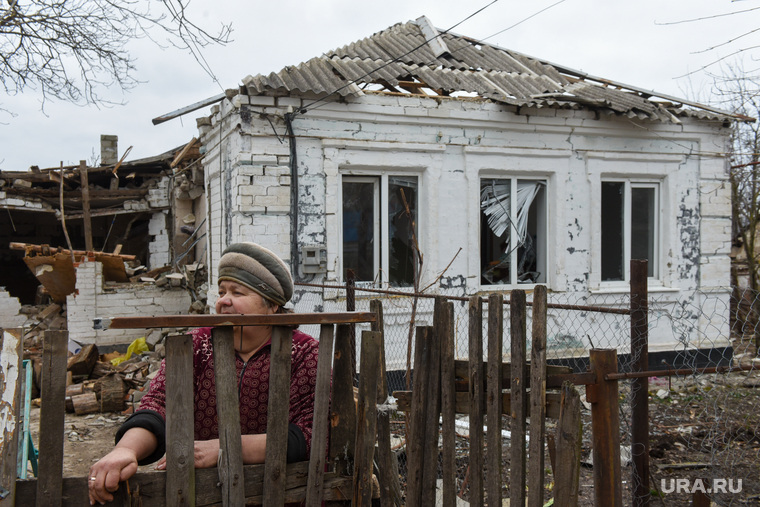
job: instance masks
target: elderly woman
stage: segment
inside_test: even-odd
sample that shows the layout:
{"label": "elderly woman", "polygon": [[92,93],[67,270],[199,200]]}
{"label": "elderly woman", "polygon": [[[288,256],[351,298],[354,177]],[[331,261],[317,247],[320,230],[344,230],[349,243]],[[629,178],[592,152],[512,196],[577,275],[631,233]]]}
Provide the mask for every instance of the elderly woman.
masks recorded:
{"label": "elderly woman", "polygon": [[[141,401],[139,409],[117,431],[115,448],[91,467],[89,477],[89,493],[90,503],[111,501],[119,483],[134,475],[138,466],[158,461],[156,469],[165,469],[165,372],[163,364]],[[223,253],[219,265],[219,296],[215,308],[217,314],[280,314],[293,293],[292,279],[286,264],[272,252],[254,243],[238,243],[229,246]],[[271,334],[271,326],[234,327],[234,342],[238,385],[243,459],[245,464],[262,463],[265,458]],[[293,337],[287,458],[289,462],[307,459],[310,446],[318,350],[318,341],[295,329]],[[216,395],[210,327],[193,330],[194,370],[194,398],[195,468],[216,467],[219,454],[219,435],[216,408]]]}

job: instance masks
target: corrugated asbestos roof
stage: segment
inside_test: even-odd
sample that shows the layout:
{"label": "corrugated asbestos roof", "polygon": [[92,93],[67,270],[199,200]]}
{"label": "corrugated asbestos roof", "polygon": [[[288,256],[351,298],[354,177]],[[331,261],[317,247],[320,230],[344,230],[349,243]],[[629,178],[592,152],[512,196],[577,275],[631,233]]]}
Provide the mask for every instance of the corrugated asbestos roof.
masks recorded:
{"label": "corrugated asbestos roof", "polygon": [[249,95],[260,95],[272,90],[310,92],[318,94],[361,95],[365,85],[380,85],[384,91],[446,96],[459,92],[474,94],[499,102],[522,107],[545,107],[586,108],[641,119],[678,123],[681,116],[720,120],[745,118],[707,106],[598,78],[479,41],[450,33],[439,33],[424,16],[415,21],[399,24],[296,66],[289,66],[278,72],[267,75],[249,76],[242,81]]}

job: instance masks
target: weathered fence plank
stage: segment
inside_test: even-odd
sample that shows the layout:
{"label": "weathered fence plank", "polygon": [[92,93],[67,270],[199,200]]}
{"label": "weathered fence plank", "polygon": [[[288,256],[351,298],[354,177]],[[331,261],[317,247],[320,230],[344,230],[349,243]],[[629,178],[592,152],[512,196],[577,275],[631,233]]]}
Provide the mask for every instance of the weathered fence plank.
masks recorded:
{"label": "weathered fence plank", "polygon": [[486,492],[489,505],[501,505],[502,469],[502,407],[503,403],[501,379],[503,341],[503,294],[490,294],[488,301],[488,340],[486,385],[487,393],[487,418],[488,422],[486,439],[487,443],[487,465]]}
{"label": "weathered fence plank", "polygon": [[519,506],[525,505],[526,455],[525,445],[526,439],[526,419],[527,415],[526,382],[526,375],[525,368],[521,366],[525,363],[526,355],[526,299],[524,290],[515,290],[511,292],[510,304],[511,336],[511,379],[510,383],[511,397],[511,459],[510,482],[510,505]]}
{"label": "weathered fence plank", "polygon": [[442,501],[443,507],[454,507],[456,503],[456,441],[455,426],[456,402],[454,360],[455,356],[454,325],[454,313],[453,304],[440,297],[436,299],[437,316],[434,320],[436,331],[436,339],[441,341],[441,414],[442,422],[441,426],[442,442]]}
{"label": "weathered fence plank", "polygon": [[[560,415],[560,407],[561,397],[560,393],[554,392],[548,392],[546,395],[546,417],[554,419],[558,419]],[[469,393],[461,392],[456,392],[455,397],[455,414],[469,414],[471,405]],[[406,412],[411,410],[411,403],[412,391],[396,391],[393,393],[397,400],[398,411]],[[507,415],[511,415],[511,393],[507,392],[501,394],[502,398],[502,414]],[[526,416],[530,416],[530,409],[526,406]],[[481,402],[481,406],[485,406],[485,394]]]}
{"label": "weathered fence plank", "polygon": [[554,488],[554,507],[577,507],[578,503],[580,465],[582,435],[580,407],[581,406],[579,393],[572,384],[566,383],[562,388],[559,420],[557,424],[555,441],[556,456],[554,466],[555,483]]}
{"label": "weathered fence plank", "polygon": [[407,445],[407,490],[406,503],[411,507],[420,507],[424,504],[421,498],[424,487],[423,483],[424,475],[423,467],[426,438],[426,412],[428,405],[425,399],[427,394],[426,385],[427,378],[426,374],[430,367],[431,328],[422,326],[416,328],[415,352],[413,375],[412,404],[410,412]]}
{"label": "weathered fence plank", "polygon": [[353,380],[352,372],[355,368],[352,364],[355,353],[351,347],[351,330],[349,325],[339,325],[337,328],[334,352],[330,424],[331,422],[330,447],[329,457],[336,464],[336,473],[343,475],[348,473],[348,460],[353,460],[355,443],[354,434],[356,426],[356,407],[353,395]]}
{"label": "weathered fence plank", "polygon": [[[140,500],[145,507],[166,507],[165,490],[166,473],[162,472],[137,472],[129,481],[131,494],[127,494],[127,489],[123,483],[115,494],[111,505],[139,505]],[[217,487],[218,476],[216,468],[196,469],[196,507],[218,507],[222,505],[221,490]],[[308,462],[291,463],[287,467],[287,479],[285,485],[285,501],[289,503],[303,501],[306,491]],[[263,505],[264,478],[264,464],[244,466],[245,501],[243,505]],[[88,486],[86,477],[65,477],[63,481],[63,492],[62,507],[81,507],[89,504],[87,493]],[[351,501],[352,477],[338,476],[331,472],[326,472],[324,480],[324,501]],[[37,479],[17,480],[17,505],[34,505],[36,500],[36,491]]]}
{"label": "weathered fence plank", "polygon": [[530,433],[528,473],[528,507],[542,507],[544,503],[543,499],[544,489],[544,460],[546,386],[546,333],[547,299],[546,287],[542,285],[537,285],[534,290],[533,300],[532,339],[530,374],[531,378],[530,383]]}
{"label": "weathered fence plank", "polygon": [[[267,486],[264,490],[263,502],[266,506],[279,507],[285,504],[285,489],[287,454],[287,439],[290,401],[290,388],[292,341],[292,330],[283,326],[276,326],[272,328],[271,349],[271,364],[269,384],[269,399],[267,413],[267,441],[265,457],[265,481]],[[234,503],[230,505],[240,505],[240,503]]]}
{"label": "weathered fence plank", "polygon": [[598,375],[596,384],[587,386],[586,397],[591,406],[593,441],[592,445],[595,504],[613,507],[622,506],[620,448],[618,398],[618,382],[614,380],[605,380],[605,374],[617,372],[617,355],[615,349],[591,349],[590,354],[590,361],[591,369]]}
{"label": "weathered fence plank", "polygon": [[[219,426],[220,455],[218,468],[220,484],[224,506],[240,505],[243,500],[244,494],[242,479],[242,450],[239,409],[239,395],[237,386],[235,354],[233,340],[234,329],[229,326],[212,329],[212,342],[214,357],[215,381],[217,396],[217,411]],[[270,396],[269,405],[269,417],[271,417],[272,401]],[[274,375],[270,372],[270,393]],[[274,344],[273,346],[272,371],[274,371]]]}
{"label": "weathered fence plank", "polygon": [[363,331],[361,338],[361,351],[359,389],[357,407],[357,421],[355,450],[353,494],[353,503],[354,507],[371,506],[373,465],[377,418],[377,407],[376,403],[380,365],[380,333],[372,331]]}
{"label": "weathered fence plank", "polygon": [[[167,359],[165,363],[166,381],[166,392],[172,394],[166,398],[166,441],[172,443],[167,447],[166,454],[167,459],[165,496],[167,506],[177,507],[184,506],[193,507],[195,503],[194,428],[194,397],[192,336],[187,334],[173,334],[166,337],[166,353]],[[220,445],[220,453],[225,448]]]}
{"label": "weathered fence plank", "polygon": [[485,411],[484,400],[484,376],[482,322],[482,302],[480,297],[476,295],[469,298],[469,395],[471,400],[469,417],[470,435],[470,452],[468,469],[470,498],[471,505],[480,506],[484,505],[483,450],[483,415]]}
{"label": "weathered fence plank", "polygon": [[[380,491],[380,501],[381,507],[401,506],[401,494],[399,481],[398,464],[395,454],[391,451],[390,428],[390,410],[379,410],[377,417],[377,446],[378,480]],[[380,333],[380,382],[378,386],[377,400],[378,404],[386,404],[388,397],[388,389],[387,374],[385,364],[385,345],[383,323],[383,308],[380,300],[374,299],[370,301],[370,309],[377,317],[371,325],[371,330]]]}
{"label": "weathered fence plank", "polygon": [[[0,457],[2,461],[0,465],[0,505],[15,506],[15,488],[17,473],[17,456],[20,436],[19,413],[21,401],[22,383],[24,379],[22,374],[23,340],[22,329],[0,329]],[[25,461],[22,466],[27,467]]]}
{"label": "weathered fence plank", "polygon": [[332,325],[322,324],[320,330],[319,351],[315,392],[314,413],[309,470],[309,480],[307,488],[306,503],[307,507],[317,507],[321,505],[323,494],[323,486],[328,434],[328,419],[332,354],[334,339],[334,329]]}
{"label": "weathered fence plank", "polygon": [[65,392],[68,343],[68,331],[46,331],[44,335],[43,348],[43,358],[39,439],[39,460],[36,505],[40,507],[55,506],[61,504],[62,494],[64,418],[65,414]]}

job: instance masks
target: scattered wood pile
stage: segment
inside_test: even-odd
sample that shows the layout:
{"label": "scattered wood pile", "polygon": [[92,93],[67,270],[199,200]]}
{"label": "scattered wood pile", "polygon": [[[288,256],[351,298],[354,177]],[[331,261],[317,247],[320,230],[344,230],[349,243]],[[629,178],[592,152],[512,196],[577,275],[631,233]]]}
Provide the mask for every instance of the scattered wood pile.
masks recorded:
{"label": "scattered wood pile", "polygon": [[97,345],[91,344],[84,346],[75,354],[69,357],[67,367],[66,410],[81,415],[97,412],[121,412],[128,408],[127,402],[139,399],[153,373],[157,371],[163,352],[163,345],[156,350],[132,357],[114,366],[110,360],[122,355],[116,352],[99,356]]}

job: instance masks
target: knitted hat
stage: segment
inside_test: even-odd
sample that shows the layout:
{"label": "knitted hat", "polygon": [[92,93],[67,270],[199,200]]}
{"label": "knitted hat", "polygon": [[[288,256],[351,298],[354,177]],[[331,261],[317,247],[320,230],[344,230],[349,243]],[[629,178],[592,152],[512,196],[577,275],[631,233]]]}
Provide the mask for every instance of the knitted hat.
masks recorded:
{"label": "knitted hat", "polygon": [[284,306],[291,298],[293,291],[293,283],[291,275],[287,266],[278,256],[271,251],[257,244],[249,242],[230,244],[224,251],[219,263],[219,282],[226,280],[237,282],[253,290],[265,298],[280,306]]}

